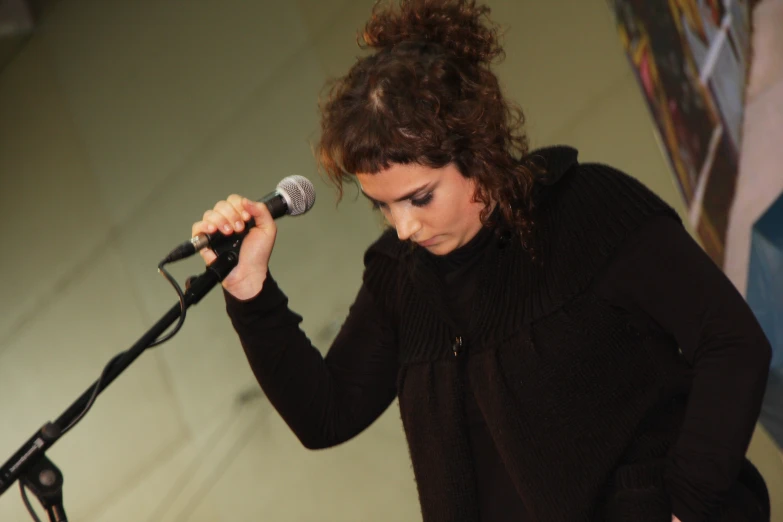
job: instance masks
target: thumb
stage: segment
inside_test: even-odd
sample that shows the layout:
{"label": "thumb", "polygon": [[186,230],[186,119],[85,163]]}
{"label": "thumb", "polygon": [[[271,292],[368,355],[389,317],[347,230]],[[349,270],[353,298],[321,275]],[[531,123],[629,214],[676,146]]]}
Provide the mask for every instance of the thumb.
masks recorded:
{"label": "thumb", "polygon": [[245,197],[242,202],[244,208],[255,220],[256,227],[262,227],[274,220],[273,219],[265,203],[250,200]]}

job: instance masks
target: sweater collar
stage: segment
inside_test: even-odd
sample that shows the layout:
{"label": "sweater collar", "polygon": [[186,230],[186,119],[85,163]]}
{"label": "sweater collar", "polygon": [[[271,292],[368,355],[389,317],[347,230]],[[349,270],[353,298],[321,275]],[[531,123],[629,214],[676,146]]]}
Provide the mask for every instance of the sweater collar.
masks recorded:
{"label": "sweater collar", "polygon": [[532,151],[523,157],[520,161],[531,166],[536,175],[536,183],[547,186],[555,184],[567,171],[578,164],[578,150],[572,147],[564,145],[556,145],[540,148]]}
{"label": "sweater collar", "polygon": [[[578,150],[566,145],[556,145],[535,149],[524,156],[518,161],[529,164],[535,175],[537,192],[549,186],[553,185],[562,178],[565,173],[578,165]],[[412,248],[410,243],[398,240],[396,232],[392,229],[388,229],[368,250],[368,254],[381,253],[391,258],[400,259],[419,249]],[[509,237],[500,233],[500,245],[508,243]]]}

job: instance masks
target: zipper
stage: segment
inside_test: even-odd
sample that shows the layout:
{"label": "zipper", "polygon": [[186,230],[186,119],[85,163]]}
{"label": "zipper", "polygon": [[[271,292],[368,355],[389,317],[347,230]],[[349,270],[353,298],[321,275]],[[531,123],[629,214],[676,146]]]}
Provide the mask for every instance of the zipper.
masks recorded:
{"label": "zipper", "polygon": [[463,336],[457,335],[454,340],[452,344],[452,350],[455,357],[459,357],[463,353],[464,349],[464,345]]}

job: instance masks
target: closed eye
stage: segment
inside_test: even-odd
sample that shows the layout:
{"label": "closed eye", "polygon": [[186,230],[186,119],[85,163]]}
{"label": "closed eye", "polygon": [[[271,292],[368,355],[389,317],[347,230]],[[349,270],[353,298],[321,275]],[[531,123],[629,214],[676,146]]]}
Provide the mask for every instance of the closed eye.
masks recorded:
{"label": "closed eye", "polygon": [[430,192],[418,198],[413,198],[410,200],[412,205],[418,207],[424,207],[428,205],[432,201],[434,193]]}
{"label": "closed eye", "polygon": [[[410,199],[412,205],[419,208],[427,206],[431,202],[433,198],[433,193],[429,193],[419,198],[414,198]],[[383,210],[387,208],[387,204],[370,199],[373,209],[378,210]]]}
{"label": "closed eye", "polygon": [[[395,200],[395,202],[410,201],[413,206],[418,207],[423,207],[427,205],[433,200],[434,190],[437,186],[437,183],[433,183],[419,188]],[[365,193],[362,188],[361,194],[371,202],[373,209],[388,210],[388,204],[374,199]]]}

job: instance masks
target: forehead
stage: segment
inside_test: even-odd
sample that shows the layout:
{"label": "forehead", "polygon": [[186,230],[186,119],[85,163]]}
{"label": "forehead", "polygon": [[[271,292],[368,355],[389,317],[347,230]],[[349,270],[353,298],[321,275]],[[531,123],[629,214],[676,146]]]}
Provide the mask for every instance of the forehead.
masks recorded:
{"label": "forehead", "polygon": [[408,194],[411,192],[442,180],[448,167],[435,169],[417,164],[395,164],[386,169],[374,174],[358,173],[356,177],[364,193],[377,200],[393,200]]}

